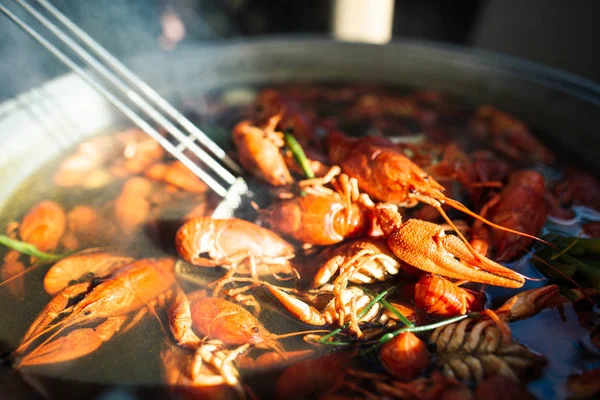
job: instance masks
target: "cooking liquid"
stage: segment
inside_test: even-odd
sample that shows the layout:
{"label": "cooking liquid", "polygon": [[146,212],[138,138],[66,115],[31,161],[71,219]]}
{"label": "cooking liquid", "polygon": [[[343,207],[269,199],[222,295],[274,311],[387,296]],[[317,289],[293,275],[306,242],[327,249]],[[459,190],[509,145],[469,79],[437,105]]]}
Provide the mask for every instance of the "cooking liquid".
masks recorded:
{"label": "cooking liquid", "polygon": [[[153,390],[136,392],[130,385],[160,385],[162,381],[160,355],[166,337],[160,322],[150,312],[132,329],[124,334],[118,334],[90,355],[66,362],[26,368],[24,374],[38,376],[47,390],[59,397],[73,395],[79,391],[84,394],[97,394],[114,385],[131,394],[152,398],[163,398],[167,392]],[[549,362],[542,377],[529,383],[528,389],[539,398],[566,398],[564,387],[566,376],[594,366],[592,359],[579,343],[590,333],[579,324],[573,305],[566,305],[562,316],[557,309],[546,309],[536,316],[510,325],[516,339],[548,358]],[[76,205],[83,204],[100,207],[118,196],[125,179],[118,179],[103,188],[87,190],[55,187],[51,182],[60,160],[55,160],[45,166],[23,183],[2,209],[0,216],[0,231],[12,220],[20,221],[25,213],[41,200],[53,200],[62,205],[66,212]],[[42,265],[24,275],[24,298],[14,298],[5,287],[0,287],[0,349],[6,354],[16,347],[31,323],[51,298],[43,289],[43,277],[50,265]],[[121,235],[114,235],[114,242],[105,243],[105,247],[123,249],[130,255],[139,258],[148,257],[174,256],[173,236],[179,220],[189,209],[189,204],[181,205],[172,203],[155,224],[141,230],[134,236],[126,240]],[[262,296],[261,302],[265,309],[259,319],[271,333],[282,333],[312,329],[286,316],[270,298]],[[269,396],[277,376],[274,372],[259,373],[250,372],[242,378],[260,395]],[[229,131],[245,112],[246,106],[231,108],[208,121],[222,131]],[[544,285],[548,282],[527,281],[526,285],[518,290],[490,287],[485,287],[494,305],[499,305],[510,296],[527,289]],[[339,100],[335,102],[322,101],[315,107],[320,115],[337,115],[342,119],[341,111],[345,103]],[[465,125],[465,104],[457,102],[454,112],[446,115],[452,130]],[[509,265],[524,275],[535,278],[544,278],[525,257]],[[212,269],[200,270],[194,278],[209,282],[215,279],[221,271]],[[346,132],[364,133],[365,125],[356,124],[341,124]],[[302,339],[285,340],[287,350],[302,345]],[[182,279],[180,284],[189,291],[199,288]],[[419,133],[407,120],[407,136]],[[228,91],[214,96],[219,101],[226,97]],[[43,377],[59,378],[64,381],[49,380]],[[228,143],[221,136],[220,145]],[[0,248],[0,257],[4,256],[5,250]],[[374,366],[367,360],[368,367]]]}

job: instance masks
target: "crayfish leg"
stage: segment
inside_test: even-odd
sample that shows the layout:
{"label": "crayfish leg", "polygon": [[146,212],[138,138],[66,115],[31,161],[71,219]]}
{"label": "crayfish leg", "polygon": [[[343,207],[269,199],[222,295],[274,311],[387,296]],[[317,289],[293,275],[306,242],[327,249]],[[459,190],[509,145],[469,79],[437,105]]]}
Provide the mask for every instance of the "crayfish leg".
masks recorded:
{"label": "crayfish leg", "polygon": [[[221,349],[221,346],[211,342],[207,342],[198,348],[195,353],[194,358],[190,366],[190,374],[195,384],[205,385],[210,382],[205,381],[206,374],[201,373],[208,367],[219,374],[214,376],[220,376],[226,384],[235,388],[240,389],[239,374],[233,363],[237,357],[249,348],[249,344],[242,345],[235,349],[230,351]],[[214,380],[210,374],[209,379]],[[240,390],[242,394],[244,390]]]}
{"label": "crayfish leg", "polygon": [[344,256],[340,255],[336,255],[328,260],[317,270],[312,279],[310,286],[313,288],[317,288],[329,282],[332,277],[338,270],[344,262]]}
{"label": "crayfish leg", "polygon": [[326,325],[328,323],[325,317],[310,305],[280,290],[274,286],[266,283],[265,286],[270,293],[277,299],[284,308],[296,318],[305,323],[318,326]]}
{"label": "crayfish leg", "polygon": [[262,308],[260,304],[253,295],[249,294],[238,293],[231,296],[233,300],[243,305],[252,309],[254,315],[257,316],[261,313]]}
{"label": "crayfish leg", "polygon": [[185,293],[179,288],[177,288],[175,297],[168,311],[168,320],[171,334],[176,342],[183,347],[192,349],[197,348],[201,341],[192,329],[193,322],[190,307],[189,301]]}
{"label": "crayfish leg", "polygon": [[[218,387],[225,384],[224,379],[219,375],[215,374],[211,371],[205,371],[206,367],[202,371],[202,359],[199,360],[200,365],[194,371],[190,365],[195,361],[191,353],[177,346],[169,344],[165,344],[161,353],[161,359],[164,379],[167,384],[175,386],[175,385],[185,387],[185,386],[208,387],[213,386]],[[196,372],[195,376],[191,373]]]}
{"label": "crayfish leg", "polygon": [[124,333],[128,331],[138,324],[142,319],[148,312],[150,306],[142,308],[139,312],[137,312],[131,321],[122,329],[122,333]]}

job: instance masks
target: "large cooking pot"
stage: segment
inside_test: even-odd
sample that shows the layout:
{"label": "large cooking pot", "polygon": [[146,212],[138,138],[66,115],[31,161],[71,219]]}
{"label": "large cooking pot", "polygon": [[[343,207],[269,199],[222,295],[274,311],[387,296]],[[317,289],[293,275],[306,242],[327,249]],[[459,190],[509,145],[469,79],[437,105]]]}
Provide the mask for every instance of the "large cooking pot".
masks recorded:
{"label": "large cooking pot", "polygon": [[[153,54],[129,60],[128,65],[162,94],[170,98],[193,95],[212,89],[236,85],[294,81],[362,81],[426,87],[459,95],[475,102],[492,104],[514,114],[528,123],[563,156],[597,169],[596,159],[600,141],[600,86],[576,76],[517,59],[477,50],[418,42],[396,42],[384,46],[338,42],[320,39],[270,39],[190,48],[174,53]],[[68,147],[88,136],[110,127],[119,116],[112,107],[75,75],[69,73],[0,106],[0,175],[1,182],[0,205],[22,180],[41,165]]]}
{"label": "large cooking pot", "polygon": [[[133,70],[162,94],[171,99],[195,95],[209,90],[231,86],[296,81],[359,81],[430,88],[458,95],[477,103],[489,103],[507,111],[528,122],[559,155],[573,162],[600,171],[600,166],[595,162],[600,142],[600,87],[592,82],[558,71],[512,58],[470,49],[415,42],[397,42],[382,46],[362,44],[343,43],[318,39],[272,39],[223,44],[183,49],[175,53],[159,53],[128,60]],[[0,205],[10,207],[6,200],[25,178],[53,158],[84,138],[109,128],[123,117],[74,74],[68,74],[0,105]]]}

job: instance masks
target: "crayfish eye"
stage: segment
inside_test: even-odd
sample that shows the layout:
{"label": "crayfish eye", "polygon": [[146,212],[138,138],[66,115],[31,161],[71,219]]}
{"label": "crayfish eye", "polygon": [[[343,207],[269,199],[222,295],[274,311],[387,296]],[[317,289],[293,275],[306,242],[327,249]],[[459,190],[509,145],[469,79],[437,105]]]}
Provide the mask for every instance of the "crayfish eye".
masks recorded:
{"label": "crayfish eye", "polygon": [[251,328],[251,332],[255,334],[259,333],[260,329],[258,326],[253,326],[255,327]]}
{"label": "crayfish eye", "polygon": [[92,286],[94,287],[100,285],[103,281],[103,279],[95,277],[90,281]]}

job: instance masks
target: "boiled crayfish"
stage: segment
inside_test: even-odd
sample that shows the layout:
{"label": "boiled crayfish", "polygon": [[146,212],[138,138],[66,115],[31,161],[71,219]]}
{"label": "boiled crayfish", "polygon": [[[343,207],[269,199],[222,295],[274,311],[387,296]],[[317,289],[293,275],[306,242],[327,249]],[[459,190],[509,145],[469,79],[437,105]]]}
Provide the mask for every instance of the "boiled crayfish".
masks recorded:
{"label": "boiled crayfish", "polygon": [[[361,236],[373,229],[372,222],[372,203],[369,198],[359,193],[355,179],[350,179],[346,174],[340,174],[340,169],[336,165],[322,178],[317,178],[299,182],[299,186],[304,193],[289,199],[282,200],[271,205],[267,208],[259,211],[259,221],[274,230],[302,242],[317,245],[328,245],[338,243],[345,239]],[[332,183],[335,189],[328,188],[324,185]]]}
{"label": "boiled crayfish", "polygon": [[248,274],[256,279],[262,275],[294,274],[294,270],[289,261],[295,255],[293,246],[273,232],[250,222],[235,218],[231,219],[220,220],[209,217],[200,217],[188,221],[181,226],[176,235],[176,248],[181,257],[192,264],[205,267],[222,266],[230,270],[224,279],[232,277],[235,273]]}
{"label": "boiled crayfish", "polygon": [[[520,232],[524,232],[532,236],[539,235],[546,221],[549,211],[549,204],[543,176],[538,172],[530,170],[524,170],[512,175],[508,184],[501,192],[486,203],[480,212],[482,216],[496,223]],[[491,231],[480,221],[475,221],[472,231],[472,245],[482,254],[487,255],[490,244],[494,251],[495,259],[499,261],[511,261],[523,254],[532,243],[532,238],[514,235],[505,231]]]}
{"label": "boiled crayfish", "polygon": [[[221,298],[207,297],[206,291],[200,290],[187,295],[178,289],[169,310],[169,323],[171,334],[176,344],[194,352],[181,359],[190,366],[185,372],[186,380],[194,386],[205,386],[228,385],[234,387],[241,395],[243,391],[239,379],[239,373],[235,364],[238,357],[252,348],[272,350],[285,360],[287,356],[277,339],[305,333],[299,332],[285,335],[276,335],[270,332],[249,312],[235,303]],[[173,348],[163,353],[163,362],[173,362]]]}
{"label": "boiled crayfish", "polygon": [[274,131],[281,118],[279,114],[270,118],[264,126],[256,126],[257,124],[247,120],[241,121],[234,127],[233,134],[233,140],[237,148],[240,162],[245,170],[249,172],[273,186],[279,186],[291,184],[293,179],[287,167],[283,156],[280,151],[284,144],[282,133]]}
{"label": "boiled crayfish", "polygon": [[414,302],[417,307],[424,310],[429,314],[447,317],[452,316],[465,314],[466,312],[474,310],[479,311],[479,308],[483,308],[484,298],[485,294],[462,288],[451,282],[439,276],[433,275],[427,275],[419,280],[415,286],[414,293]]}
{"label": "boiled crayfish", "polygon": [[338,131],[333,131],[328,138],[330,161],[334,164],[339,165],[344,173],[357,180],[359,188],[375,200],[397,204],[404,206],[413,206],[420,202],[434,207],[454,229],[467,246],[468,250],[476,257],[478,253],[469,245],[466,239],[442,209],[442,204],[446,204],[479,220],[497,229],[538,240],[542,239],[494,223],[471,211],[461,203],[444,195],[444,187],[436,181],[401,152],[389,145],[382,145],[382,138],[365,137],[358,139],[351,138]]}
{"label": "boiled crayfish", "polygon": [[387,239],[388,246],[399,259],[423,271],[451,278],[508,287],[518,288],[523,286],[525,278],[521,275],[483,256],[474,254],[466,246],[457,236],[446,234],[441,226],[429,222],[413,219],[403,222],[397,206],[392,204],[379,203],[375,208],[379,223]]}
{"label": "boiled crayfish", "polygon": [[[14,353],[17,368],[72,360],[91,353],[119,332],[132,313],[138,311],[124,331],[140,320],[147,310],[168,293],[174,283],[173,266],[175,260],[168,258],[155,260],[151,259],[143,259],[118,269],[105,278],[96,281],[79,283],[65,288],[51,300],[41,312],[25,334],[21,344]],[[68,328],[77,328],[65,334]]]}

